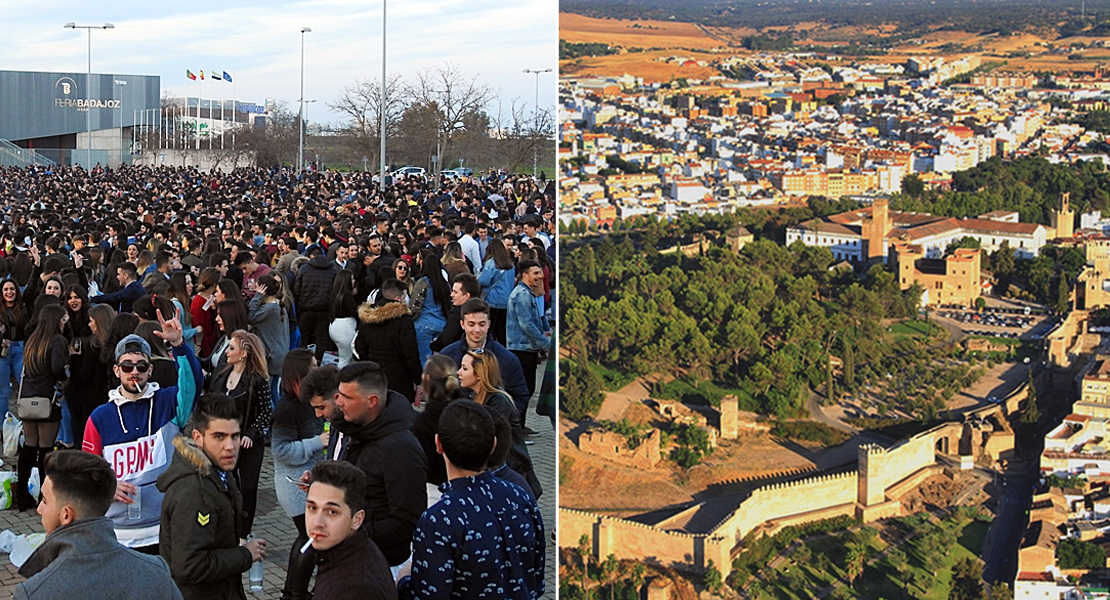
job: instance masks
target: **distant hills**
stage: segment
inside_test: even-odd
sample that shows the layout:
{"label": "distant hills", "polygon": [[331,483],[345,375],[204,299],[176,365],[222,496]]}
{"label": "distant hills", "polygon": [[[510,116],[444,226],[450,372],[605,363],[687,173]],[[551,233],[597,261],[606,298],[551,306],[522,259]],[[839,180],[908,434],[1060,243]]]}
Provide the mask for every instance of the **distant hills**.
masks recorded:
{"label": "distant hills", "polygon": [[812,37],[821,30],[850,27],[863,30],[883,28],[883,34],[906,38],[940,29],[1004,35],[1021,32],[1034,33],[1049,39],[1077,36],[1110,37],[1110,0],[744,0],[561,0],[559,10],[597,18],[632,19],[687,22],[716,27],[789,29]]}

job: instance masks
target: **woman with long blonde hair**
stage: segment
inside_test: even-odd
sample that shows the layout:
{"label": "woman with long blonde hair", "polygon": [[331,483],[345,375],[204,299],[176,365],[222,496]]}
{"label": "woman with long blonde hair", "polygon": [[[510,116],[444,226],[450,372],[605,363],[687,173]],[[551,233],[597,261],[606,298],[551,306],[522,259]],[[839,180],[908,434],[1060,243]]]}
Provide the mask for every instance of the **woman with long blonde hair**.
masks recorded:
{"label": "woman with long blonde hair", "polygon": [[256,511],[258,486],[265,448],[264,440],[269,430],[272,413],[271,391],[264,344],[258,336],[241,329],[230,332],[225,355],[227,364],[215,372],[206,383],[206,392],[226,394],[237,402],[243,427],[239,459],[236,469],[243,497],[243,509],[246,513],[244,535],[251,532]]}
{"label": "woman with long blonde hair", "polygon": [[478,349],[468,351],[462,358],[458,371],[458,380],[462,387],[470,391],[474,401],[487,407],[493,417],[503,416],[510,423],[513,443],[506,461],[509,467],[524,477],[531,487],[535,497],[539,497],[542,491],[532,465],[524,439],[524,435],[515,405],[510,397],[501,387],[500,366],[493,353]]}

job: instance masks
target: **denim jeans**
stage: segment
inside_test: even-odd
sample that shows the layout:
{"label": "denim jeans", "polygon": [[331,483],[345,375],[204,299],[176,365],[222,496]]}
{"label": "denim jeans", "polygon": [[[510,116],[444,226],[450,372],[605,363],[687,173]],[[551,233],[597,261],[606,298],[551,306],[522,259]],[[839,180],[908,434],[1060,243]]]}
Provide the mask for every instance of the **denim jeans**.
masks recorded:
{"label": "denim jeans", "polygon": [[61,409],[61,424],[56,441],[68,446],[72,446],[74,444],[71,419],[72,417],[69,408],[68,398],[63,397],[60,405]]}
{"label": "denim jeans", "polygon": [[422,368],[432,353],[430,345],[434,340],[442,331],[442,326],[438,330],[433,328],[424,326],[416,326],[416,338],[419,354],[419,358]]}
{"label": "denim jeans", "polygon": [[0,357],[0,411],[0,415],[6,414],[9,409],[9,401],[13,392],[18,393],[19,380],[23,366],[23,341],[12,342],[7,356]]}

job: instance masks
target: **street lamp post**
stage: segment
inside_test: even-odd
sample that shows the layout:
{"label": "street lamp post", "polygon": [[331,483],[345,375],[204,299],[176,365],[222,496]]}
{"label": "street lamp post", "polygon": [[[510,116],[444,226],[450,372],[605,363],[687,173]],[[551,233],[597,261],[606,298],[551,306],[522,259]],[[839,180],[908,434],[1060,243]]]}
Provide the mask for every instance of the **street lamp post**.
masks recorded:
{"label": "street lamp post", "polygon": [[[552,72],[552,68],[546,68],[548,69],[538,70],[526,69],[522,71],[527,74],[536,74],[535,93],[535,102],[534,107],[536,123],[538,124],[539,109],[538,98],[538,84],[539,74]],[[534,155],[533,178],[534,180],[537,176],[538,164],[538,147],[534,147]]]}
{"label": "street lamp post", "polygon": [[302,27],[301,30],[302,35],[301,46],[300,92],[300,96],[299,133],[299,142],[297,164],[297,170],[303,172],[304,168],[304,85],[304,34],[313,31],[308,27]]}
{"label": "street lamp post", "polygon": [[[305,106],[303,115],[304,116],[301,121],[301,128],[302,132],[306,130],[307,116],[307,106]],[[303,105],[305,105],[317,102],[316,98],[309,100],[303,100]],[[302,149],[302,156],[304,155]],[[303,140],[302,143],[303,146]]]}
{"label": "street lamp post", "polygon": [[[86,101],[90,98],[91,88],[91,31],[94,29],[111,29],[115,27],[113,23],[106,23],[102,25],[77,25],[73,22],[69,22],[63,26],[67,29],[86,29],[88,32],[88,58],[87,75],[85,83],[85,93]],[[91,109],[86,103],[86,113],[87,157],[86,169],[91,171]]]}
{"label": "street lamp post", "polygon": [[386,15],[387,1],[383,0],[382,39],[382,70],[379,113],[380,113],[379,125],[380,149],[379,190],[384,193],[385,187],[386,145],[386,57]]}

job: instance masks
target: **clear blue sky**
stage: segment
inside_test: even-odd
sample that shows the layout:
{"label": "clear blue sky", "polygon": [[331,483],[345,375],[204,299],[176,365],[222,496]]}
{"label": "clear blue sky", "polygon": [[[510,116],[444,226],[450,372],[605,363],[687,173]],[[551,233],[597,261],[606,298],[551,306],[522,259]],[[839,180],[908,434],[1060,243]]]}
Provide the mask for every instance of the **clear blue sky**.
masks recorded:
{"label": "clear blue sky", "polygon": [[[114,23],[115,29],[92,32],[92,68],[94,72],[161,76],[162,93],[185,95],[185,71],[228,71],[234,80],[234,98],[260,104],[269,96],[297,110],[302,26],[313,30],[305,35],[305,98],[319,101],[309,106],[309,121],[337,122],[340,117],[325,107],[357,79],[380,79],[382,0],[315,0],[311,1],[253,0],[197,0],[186,2],[40,0],[6,3],[0,23],[0,70],[85,72],[87,63],[87,32],[63,29],[66,22],[88,25]],[[557,69],[557,0],[426,0],[388,3],[388,72],[415,82],[415,73],[451,62],[471,77],[476,76],[500,93],[487,110],[496,114],[499,100],[506,112],[513,98],[533,109],[536,76],[522,73],[522,69]],[[539,75],[539,105],[554,108],[556,80],[555,73]],[[233,97],[232,86],[210,81],[201,93],[208,98]],[[197,96],[201,85],[189,82],[188,95]]]}

